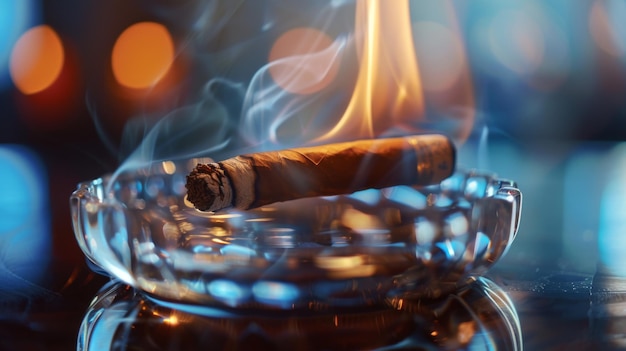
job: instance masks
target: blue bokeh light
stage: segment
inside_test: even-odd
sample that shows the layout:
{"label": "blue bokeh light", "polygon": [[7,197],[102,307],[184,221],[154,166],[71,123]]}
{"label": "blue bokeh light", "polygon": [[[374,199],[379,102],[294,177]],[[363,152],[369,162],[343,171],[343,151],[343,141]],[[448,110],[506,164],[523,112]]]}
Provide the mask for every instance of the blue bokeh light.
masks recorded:
{"label": "blue bokeh light", "polygon": [[14,291],[23,288],[30,288],[31,284],[36,284],[45,271],[50,257],[50,226],[48,192],[45,170],[36,154],[26,147],[15,145],[0,145],[0,212],[0,279],[3,288]]}
{"label": "blue bokeh light", "polygon": [[624,217],[624,210],[626,203],[626,183],[624,180],[626,176],[626,143],[619,143],[610,154],[613,159],[613,167],[608,173],[608,180],[602,195],[600,211],[600,219],[598,233],[599,271],[606,274],[622,277],[626,277],[626,261],[624,254],[626,251],[626,238],[625,234],[626,222],[626,217]]}

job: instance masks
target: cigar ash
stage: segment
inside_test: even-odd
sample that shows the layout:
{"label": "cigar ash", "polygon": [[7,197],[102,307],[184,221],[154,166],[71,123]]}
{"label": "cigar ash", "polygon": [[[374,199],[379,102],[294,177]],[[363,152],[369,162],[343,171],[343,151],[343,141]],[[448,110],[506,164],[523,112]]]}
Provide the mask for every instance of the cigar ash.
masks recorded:
{"label": "cigar ash", "polygon": [[228,178],[218,164],[212,163],[207,164],[198,164],[195,170],[195,177],[198,181],[187,181],[188,192],[191,196],[189,200],[195,204],[198,209],[203,211],[208,209],[202,204],[218,204],[218,206],[229,207],[232,201],[230,192],[225,192],[225,187],[230,187]]}

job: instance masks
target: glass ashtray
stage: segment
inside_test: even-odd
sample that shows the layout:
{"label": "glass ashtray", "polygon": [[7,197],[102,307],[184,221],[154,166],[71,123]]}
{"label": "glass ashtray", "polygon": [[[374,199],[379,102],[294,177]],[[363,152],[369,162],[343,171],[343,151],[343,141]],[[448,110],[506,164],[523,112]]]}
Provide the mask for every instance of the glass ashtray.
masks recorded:
{"label": "glass ashtray", "polygon": [[211,162],[205,158],[178,162],[156,162],[148,168],[130,171],[81,183],[71,197],[72,218],[77,241],[87,258],[100,270],[162,301],[230,308],[271,309],[315,309],[372,305],[399,298],[435,298],[455,290],[471,275],[480,276],[505,254],[516,234],[520,217],[522,195],[514,182],[476,171],[459,171],[439,184],[425,187],[398,186],[379,190],[371,189],[348,195],[308,198],[278,203],[247,211],[226,210],[215,213],[198,211],[185,198],[186,176],[198,162]]}

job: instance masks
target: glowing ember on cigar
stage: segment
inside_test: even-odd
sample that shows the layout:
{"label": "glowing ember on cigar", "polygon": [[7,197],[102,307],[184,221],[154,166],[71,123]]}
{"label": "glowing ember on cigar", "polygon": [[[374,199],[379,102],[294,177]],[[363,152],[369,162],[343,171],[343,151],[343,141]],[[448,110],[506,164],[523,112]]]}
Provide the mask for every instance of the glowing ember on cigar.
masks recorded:
{"label": "glowing ember on cigar", "polygon": [[187,178],[187,198],[198,209],[204,211],[215,211],[230,207],[246,210],[272,203],[307,197],[347,194],[370,188],[378,189],[398,185],[425,185],[437,183],[451,175],[455,166],[455,147],[447,137],[440,135],[418,135],[394,138],[365,140],[242,155],[215,163],[197,165]]}

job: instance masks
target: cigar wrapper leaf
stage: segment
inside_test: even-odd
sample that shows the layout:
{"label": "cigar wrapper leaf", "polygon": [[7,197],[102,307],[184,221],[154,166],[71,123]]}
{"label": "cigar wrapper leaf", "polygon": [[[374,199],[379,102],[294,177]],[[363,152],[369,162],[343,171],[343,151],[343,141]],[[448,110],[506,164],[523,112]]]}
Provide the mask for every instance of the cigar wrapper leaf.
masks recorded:
{"label": "cigar wrapper leaf", "polygon": [[308,197],[347,194],[371,188],[378,189],[399,185],[423,186],[437,183],[454,173],[456,153],[453,143],[446,136],[433,134],[381,139],[372,139],[241,155],[216,163],[198,164],[187,177],[187,198],[200,211],[215,211],[231,207],[246,210],[273,203]]}

